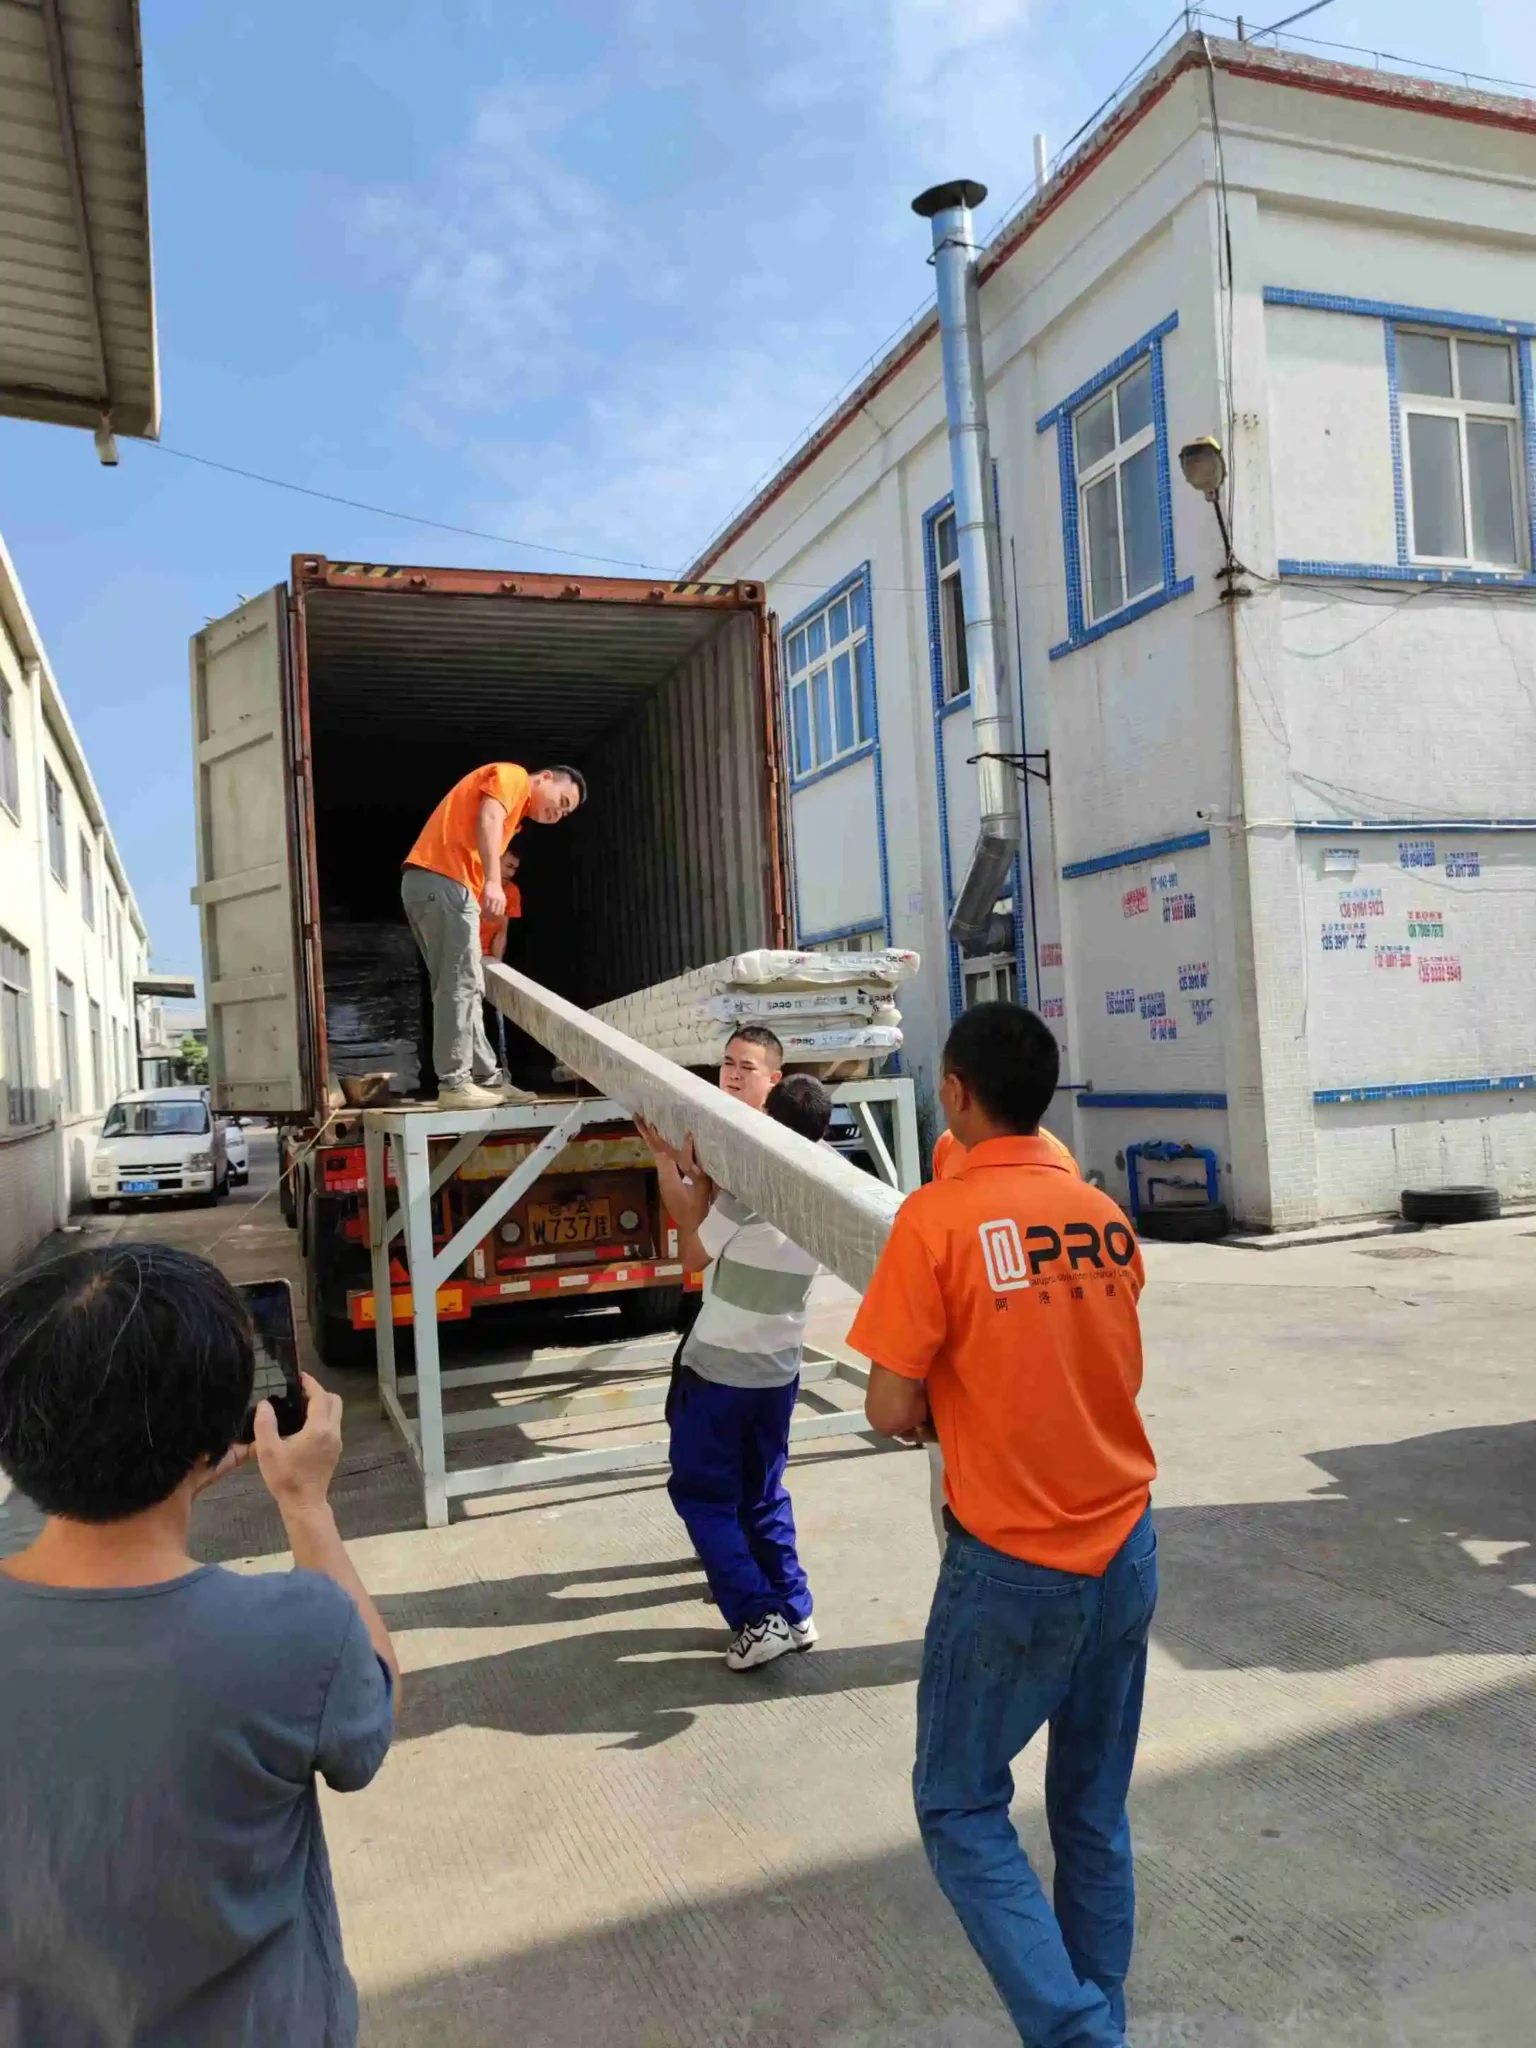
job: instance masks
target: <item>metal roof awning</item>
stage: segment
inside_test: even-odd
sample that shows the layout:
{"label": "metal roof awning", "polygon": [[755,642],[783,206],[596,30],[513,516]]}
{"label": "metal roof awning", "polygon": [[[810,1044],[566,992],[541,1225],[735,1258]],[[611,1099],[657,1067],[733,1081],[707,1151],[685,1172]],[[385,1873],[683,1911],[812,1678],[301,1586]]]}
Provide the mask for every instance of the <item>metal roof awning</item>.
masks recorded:
{"label": "metal roof awning", "polygon": [[159,429],[159,387],[151,260],[139,0],[0,0],[0,414],[153,438]]}
{"label": "metal roof awning", "polygon": [[156,997],[169,1000],[196,1000],[197,986],[194,978],[168,975],[149,975],[135,978],[132,984],[135,997]]}

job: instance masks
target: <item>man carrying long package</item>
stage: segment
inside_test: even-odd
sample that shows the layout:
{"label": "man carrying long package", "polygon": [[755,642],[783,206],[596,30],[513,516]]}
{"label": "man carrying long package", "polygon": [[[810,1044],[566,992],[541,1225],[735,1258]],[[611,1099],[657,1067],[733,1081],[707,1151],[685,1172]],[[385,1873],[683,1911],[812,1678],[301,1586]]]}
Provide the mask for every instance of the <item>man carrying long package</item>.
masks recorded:
{"label": "man carrying long package", "polygon": [[577,769],[557,765],[531,775],[520,765],[499,762],[480,767],[458,781],[436,807],[405,860],[401,891],[403,908],[428,971],[432,989],[433,1053],[441,1108],[484,1108],[531,1099],[501,1072],[484,1030],[480,918],[505,919],[508,905],[500,865],[513,836],[524,822],[553,825],[573,813],[586,796],[585,780]]}

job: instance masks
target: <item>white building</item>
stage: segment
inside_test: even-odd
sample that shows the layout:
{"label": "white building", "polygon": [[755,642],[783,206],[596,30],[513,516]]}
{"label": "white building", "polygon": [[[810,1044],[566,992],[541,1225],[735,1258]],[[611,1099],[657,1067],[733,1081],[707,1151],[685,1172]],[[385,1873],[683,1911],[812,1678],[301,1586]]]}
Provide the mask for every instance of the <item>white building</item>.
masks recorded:
{"label": "white building", "polygon": [[[806,942],[870,935],[922,950],[930,971],[904,1004],[910,1068],[929,1089],[946,1024],[965,1002],[1017,991],[1063,1034],[1071,1093],[1050,1122],[1123,1198],[1128,1146],[1167,1138],[1215,1153],[1223,1196],[1248,1223],[1281,1226],[1394,1207],[1403,1185],[1478,1182],[1529,1195],[1536,1168],[1536,104],[1194,36],[1179,41],[1001,231],[981,259],[980,308],[1020,748],[1034,756],[1017,879],[981,958],[961,959],[947,941],[946,918],[977,834],[978,800],[948,508],[951,482],[935,320],[920,320],[688,572],[764,578],[782,620],[798,926]],[[1180,479],[1180,446],[1211,434],[1226,447],[1237,572],[1230,574],[1214,507]],[[928,251],[927,223],[913,221],[914,278]]]}
{"label": "white building", "polygon": [[134,1085],[134,981],[148,973],[148,939],[92,777],[8,555],[0,541],[0,1274],[27,1255],[85,1194],[89,1157],[105,1111],[119,1090]]}

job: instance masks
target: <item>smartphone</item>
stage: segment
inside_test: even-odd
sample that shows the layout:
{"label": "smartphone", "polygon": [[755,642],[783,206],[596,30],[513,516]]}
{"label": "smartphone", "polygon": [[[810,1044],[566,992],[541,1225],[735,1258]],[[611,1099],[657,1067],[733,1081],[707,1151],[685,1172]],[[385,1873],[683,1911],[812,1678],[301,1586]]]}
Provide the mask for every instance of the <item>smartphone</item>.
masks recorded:
{"label": "smartphone", "polygon": [[255,1344],[255,1377],[251,1402],[238,1439],[248,1444],[254,1440],[254,1412],[259,1401],[271,1400],[281,1436],[295,1435],[305,1424],[306,1399],[299,1373],[292,1289],[288,1280],[276,1279],[238,1285],[237,1290],[244,1302],[252,1324]]}

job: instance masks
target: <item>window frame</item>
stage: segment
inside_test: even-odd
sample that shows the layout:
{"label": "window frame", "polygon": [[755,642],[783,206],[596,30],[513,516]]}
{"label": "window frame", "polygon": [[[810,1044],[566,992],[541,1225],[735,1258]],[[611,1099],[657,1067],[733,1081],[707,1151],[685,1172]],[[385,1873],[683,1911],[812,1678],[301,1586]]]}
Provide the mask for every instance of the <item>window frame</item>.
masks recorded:
{"label": "window frame", "polygon": [[[5,1128],[14,1131],[35,1127],[39,1122],[35,1051],[35,1031],[30,950],[0,929],[0,1104],[5,1110]],[[15,1073],[8,1051],[8,1042],[13,1042]]]}
{"label": "window frame", "polygon": [[55,973],[55,1003],[59,1034],[59,1073],[60,1109],[66,1115],[78,1115],[81,1109],[79,1050],[75,1004],[76,988],[72,979],[61,973]]}
{"label": "window frame", "polygon": [[86,832],[82,829],[78,835],[78,854],[80,881],[81,915],[86,926],[94,931],[96,927],[96,897],[95,866],[92,844]]}
{"label": "window frame", "polygon": [[[780,633],[786,754],[792,792],[876,752],[879,734],[871,587],[867,562],[791,620]],[[838,744],[838,695],[836,663],[845,653],[848,663],[849,713],[853,735],[846,747]],[[830,749],[819,753],[816,681],[826,677],[826,723]],[[833,640],[834,615],[844,608],[849,630]],[[806,749],[802,752],[798,713],[803,704]],[[820,627],[820,651],[810,651]]]}
{"label": "window frame", "polygon": [[[1395,320],[1389,323],[1392,343],[1391,375],[1397,450],[1399,459],[1403,553],[1405,564],[1499,576],[1516,575],[1529,570],[1531,481],[1526,460],[1520,352],[1515,338],[1472,331],[1454,326]],[[1464,555],[1436,555],[1417,547],[1410,418],[1414,415],[1456,420]],[[1514,537],[1515,560],[1499,562],[1473,554],[1473,520],[1468,420],[1484,420],[1504,427],[1510,450],[1509,480],[1511,525]],[[1452,389],[1451,395],[1410,392],[1402,382],[1400,348],[1402,337],[1418,335],[1448,343]],[[1461,395],[1460,344],[1501,347],[1509,362],[1512,399],[1507,402],[1472,399]]]}
{"label": "window frame", "polygon": [[8,679],[0,675],[0,805],[16,823],[21,824],[20,752],[18,743],[15,693]]}
{"label": "window frame", "polygon": [[952,495],[944,508],[933,519],[932,542],[937,611],[939,652],[937,694],[940,709],[947,710],[969,702],[971,693],[963,593],[957,544],[952,561],[944,562],[940,534],[947,521],[959,537]]}
{"label": "window frame", "polygon": [[[1120,395],[1132,381],[1144,375],[1151,381],[1150,355],[1143,357],[1072,413],[1070,427],[1074,442],[1074,461],[1078,498],[1078,518],[1082,549],[1081,596],[1085,625],[1098,626],[1115,619],[1131,605],[1162,588],[1167,572],[1133,592],[1129,587],[1126,504],[1123,479],[1127,464],[1150,449],[1156,453],[1158,423],[1149,397],[1147,422],[1130,436],[1121,439]],[[1113,477],[1121,597],[1100,614],[1094,610],[1094,570],[1091,523],[1088,514],[1089,493]],[[1105,454],[1084,465],[1078,438],[1082,421],[1090,410],[1107,402],[1111,406],[1115,437]]]}
{"label": "window frame", "polygon": [[87,1015],[89,1049],[91,1065],[92,1097],[89,1107],[93,1112],[104,1109],[105,1074],[102,1035],[104,1019],[101,1002],[94,998],[89,998]]}
{"label": "window frame", "polygon": [[67,834],[63,786],[50,765],[45,761],[43,770],[46,831],[50,872],[62,888],[69,889]]}
{"label": "window frame", "polygon": [[[1177,576],[1163,346],[1165,338],[1179,326],[1176,310],[1139,338],[1097,374],[1042,415],[1036,422],[1037,433],[1056,432],[1066,594],[1067,637],[1047,651],[1052,662],[1136,621],[1153,611],[1194,591],[1194,578]],[[1151,390],[1150,444],[1154,446],[1161,570],[1160,582],[1098,618],[1091,618],[1083,492],[1077,470],[1076,439],[1077,417],[1108,389],[1122,384],[1145,360],[1150,366]],[[1138,440],[1135,447],[1128,446],[1122,462],[1148,443]],[[1096,465],[1088,484],[1101,480],[1105,470]],[[1123,557],[1123,505],[1117,488],[1117,509],[1120,513]]]}

